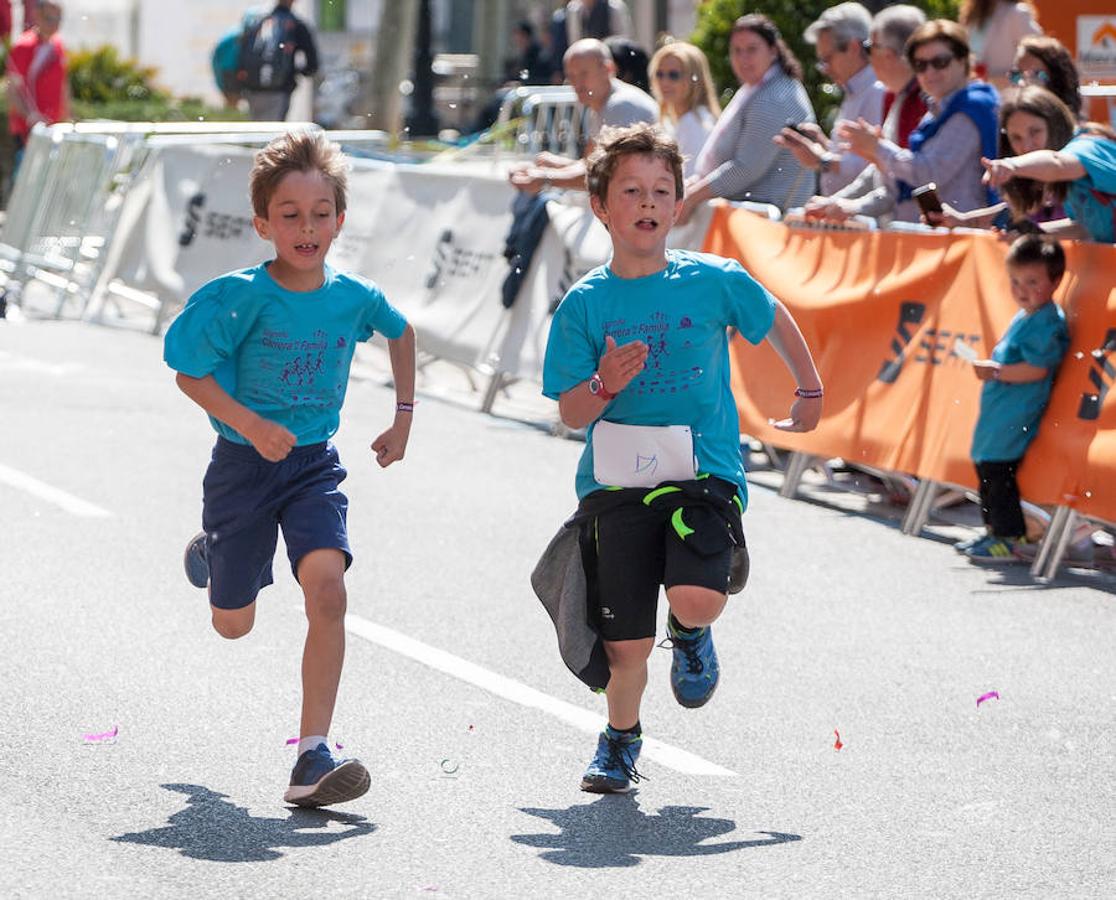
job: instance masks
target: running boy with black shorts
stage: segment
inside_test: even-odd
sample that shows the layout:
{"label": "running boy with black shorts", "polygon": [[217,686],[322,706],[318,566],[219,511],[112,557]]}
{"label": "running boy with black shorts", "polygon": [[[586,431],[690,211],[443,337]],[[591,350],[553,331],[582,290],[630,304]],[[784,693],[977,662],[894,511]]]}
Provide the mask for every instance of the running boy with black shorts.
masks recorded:
{"label": "running boy with black shorts", "polygon": [[345,572],[352,561],[346,527],[347,499],[338,487],[347,474],[330,439],[337,430],[355,345],[379,332],[387,338],[397,401],[394,422],[370,445],[381,468],[403,458],[411,428],[415,374],[414,330],[370,280],[331,269],[324,260],[344,221],[348,170],[340,149],[319,134],[293,131],[274,140],[256,155],[249,182],[256,232],[274,245],[275,259],[224,275],[199,288],[166,332],[164,355],[182,391],[207,412],[218,436],[203,484],[203,531],[186,550],[187,575],[196,586],[208,587],[213,627],[230,640],[246,635],[254,624],[256,594],[272,581],[272,563],[281,526],[292,571],[304,593],[308,627],[303,654],[300,742],[285,801],[313,807],[353,800],[367,791],[371,777],[358,759],[334,759],[327,741],[344,657]]}
{"label": "running boy with black shorts", "polygon": [[719,668],[710,628],[726,605],[734,552],[744,555],[740,517],[747,500],[736,405],[730,388],[729,328],[755,344],[767,337],[799,385],[789,418],[776,424],[785,431],[810,431],[822,414],[822,386],[808,348],[789,311],[735,261],[703,253],[666,249],[667,235],[683,205],[682,159],[675,142],[650,125],[637,125],[607,133],[588,162],[588,186],[593,211],[610,233],[614,252],[609,263],[590,272],[569,290],[553,318],[544,362],[543,393],[558,401],[562,421],[571,428],[589,427],[576,478],[589,616],[607,657],[608,722],[580,787],[598,793],[624,792],[640,777],[635,766],[641,747],[640,703],[647,681],[647,660],[654,643],[659,587],[664,585],[670,609],[667,630],[673,646],[672,689],[679,703],[692,709],[706,704],[718,684]]}
{"label": "running boy with black shorts", "polygon": [[982,383],[979,419],[974,431],[971,454],[979,480],[982,515],[987,531],[983,536],[954,546],[977,564],[1012,563],[1025,554],[1026,531],[1016,474],[1028,446],[1036,437],[1055,374],[1070,344],[1064,313],[1052,297],[1062,279],[1066,265],[1063,247],[1054,239],[1039,235],[1024,235],[1011,244],[1006,260],[1012,295],[1020,308],[989,358],[973,361],[975,373]]}

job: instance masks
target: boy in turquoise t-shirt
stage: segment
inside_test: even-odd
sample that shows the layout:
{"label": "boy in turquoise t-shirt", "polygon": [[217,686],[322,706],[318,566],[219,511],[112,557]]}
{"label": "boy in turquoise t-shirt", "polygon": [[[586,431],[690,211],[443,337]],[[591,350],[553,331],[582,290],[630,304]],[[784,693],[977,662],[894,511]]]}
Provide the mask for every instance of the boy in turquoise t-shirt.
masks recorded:
{"label": "boy in turquoise t-shirt", "polygon": [[726,605],[734,549],[743,553],[739,517],[748,496],[739,448],[738,414],[730,386],[729,329],[734,328],[753,344],[768,338],[799,384],[790,417],[777,424],[786,431],[809,431],[821,415],[822,386],[809,351],[790,313],[736,262],[707,254],[666,250],[667,236],[679,213],[683,197],[682,160],[675,141],[649,125],[608,131],[587,164],[592,210],[609,231],[614,251],[609,264],[592,271],[571,288],[553,317],[544,363],[543,393],[558,400],[561,419],[571,428],[589,427],[576,479],[590,618],[603,643],[609,670],[607,687],[608,723],[580,786],[587,792],[625,792],[640,777],[634,766],[641,748],[640,708],[656,627],[658,591],[664,585],[670,609],[668,632],[673,644],[672,687],[678,703],[694,709],[709,701],[720,675],[710,627]]}
{"label": "boy in turquoise t-shirt", "polygon": [[973,437],[971,454],[980,482],[981,509],[987,535],[954,545],[975,563],[1014,562],[1013,546],[1025,542],[1026,530],[1015,472],[1035,436],[1050,395],[1054,375],[1069,346],[1069,336],[1064,315],[1052,297],[1065,271],[1065,255],[1060,243],[1048,237],[1027,234],[1014,242],[1005,258],[1013,296],[1020,309],[988,359],[973,361],[974,371],[983,384],[979,416]]}
{"label": "boy in turquoise t-shirt", "polygon": [[304,593],[308,627],[302,662],[303,691],[298,756],[284,800],[302,806],[321,806],[353,799],[368,791],[370,775],[358,759],[335,760],[327,741],[344,657],[345,572],[352,560],[346,528],[347,499],[338,486],[347,475],[329,438],[337,431],[355,344],[380,331],[387,339],[397,399],[394,422],[371,445],[381,468],[402,459],[408,442],[414,402],[415,342],[412,328],[370,280],[332,270],[324,260],[345,218],[347,175],[342,151],[319,134],[291,131],[259,151],[249,178],[255,228],[275,249],[274,260],[213,279],[194,294],[166,333],[164,356],[183,392],[207,412],[218,437],[203,484],[203,532],[189,543],[186,554],[187,575],[197,587],[208,587],[213,626],[223,638],[240,638],[252,630],[257,592],[270,583],[278,529],[282,528],[291,568]]}

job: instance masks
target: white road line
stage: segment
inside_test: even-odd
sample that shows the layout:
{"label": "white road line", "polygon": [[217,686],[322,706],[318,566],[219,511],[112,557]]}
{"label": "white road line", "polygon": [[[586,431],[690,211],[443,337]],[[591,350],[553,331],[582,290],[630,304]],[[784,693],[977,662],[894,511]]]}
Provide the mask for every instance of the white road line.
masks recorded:
{"label": "white road line", "polygon": [[7,466],[0,464],[0,483],[4,483],[51,503],[74,515],[85,517],[107,518],[113,516],[110,512],[89,502]]}
{"label": "white road line", "polygon": [[[514,680],[493,672],[447,652],[423,643],[399,632],[350,613],[346,615],[345,626],[348,632],[503,698],[526,707],[538,709],[576,728],[595,735],[599,733],[605,724],[604,718],[598,714],[550,696]],[[645,736],[642,755],[683,774],[735,777],[737,773],[683,750]]]}

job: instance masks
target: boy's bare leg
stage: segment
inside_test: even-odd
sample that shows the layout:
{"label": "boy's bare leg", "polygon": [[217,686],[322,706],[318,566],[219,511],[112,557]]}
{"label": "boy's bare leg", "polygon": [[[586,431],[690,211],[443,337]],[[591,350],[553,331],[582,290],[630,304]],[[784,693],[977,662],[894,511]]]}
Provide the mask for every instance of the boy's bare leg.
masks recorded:
{"label": "boy's bare leg", "polygon": [[211,605],[212,623],[215,630],[223,637],[227,639],[236,639],[247,635],[253,628],[256,605],[255,600],[246,606],[239,609],[223,609]]}
{"label": "boy's bare leg", "polygon": [[641,699],[647,683],[647,660],[654,646],[654,638],[621,641],[605,641],[604,645],[610,668],[610,678],[606,691],[609,719],[609,723],[614,728],[623,730],[632,728],[639,720]]}
{"label": "boy's bare leg", "polygon": [[676,585],[666,590],[668,602],[675,619],[685,628],[690,630],[711,625],[722,613],[727,602],[727,594],[708,588],[690,585]]}
{"label": "boy's bare leg", "polygon": [[298,578],[304,592],[308,628],[302,663],[303,694],[300,736],[329,734],[345,651],[344,617],[346,608],[346,593],[344,581],[345,555],[338,549],[321,549],[307,553],[298,563]]}

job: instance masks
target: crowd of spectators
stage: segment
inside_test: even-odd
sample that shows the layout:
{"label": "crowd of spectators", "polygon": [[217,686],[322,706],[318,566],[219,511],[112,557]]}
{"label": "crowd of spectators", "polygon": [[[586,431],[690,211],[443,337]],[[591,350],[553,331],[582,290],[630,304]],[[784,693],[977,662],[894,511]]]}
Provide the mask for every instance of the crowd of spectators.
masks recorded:
{"label": "crowd of spectators", "polygon": [[[716,198],[771,204],[783,212],[800,209],[808,219],[839,224],[855,218],[864,226],[919,222],[933,226],[1047,231],[1083,239],[1113,241],[1116,230],[1116,134],[1109,126],[1085,121],[1079,77],[1071,55],[1057,39],[1044,34],[1031,4],[1014,0],[964,0],[957,20],[927,20],[923,11],[911,5],[882,5],[841,2],[825,10],[802,34],[814,51],[814,64],[841,94],[840,105],[828,126],[818,122],[802,79],[802,66],[773,22],[761,13],[742,16],[731,27],[728,62],[738,84],[722,109],[703,50],[683,41],[664,40],[651,57],[631,39],[631,18],[622,0],[583,0],[562,5],[547,23],[547,37],[523,59],[551,59],[550,83],[564,79],[574,87],[592,122],[586,154],[600,126],[655,120],[679,142],[685,161],[686,191],[679,223],[684,223],[700,205]],[[511,176],[517,187],[532,192],[551,186],[578,188],[582,166],[544,156]],[[932,185],[942,211],[922,210],[912,199]]]}

